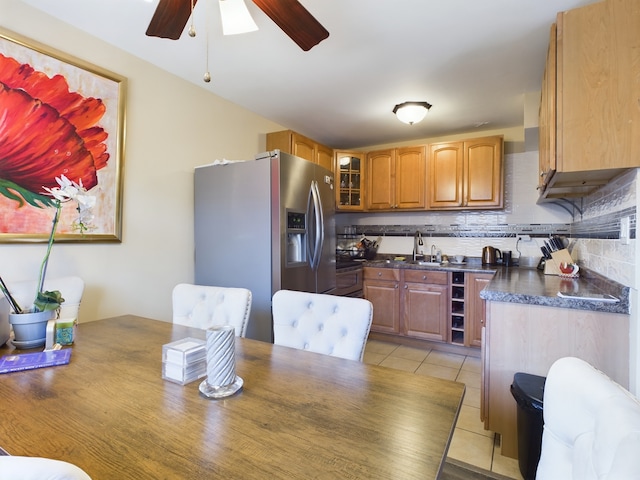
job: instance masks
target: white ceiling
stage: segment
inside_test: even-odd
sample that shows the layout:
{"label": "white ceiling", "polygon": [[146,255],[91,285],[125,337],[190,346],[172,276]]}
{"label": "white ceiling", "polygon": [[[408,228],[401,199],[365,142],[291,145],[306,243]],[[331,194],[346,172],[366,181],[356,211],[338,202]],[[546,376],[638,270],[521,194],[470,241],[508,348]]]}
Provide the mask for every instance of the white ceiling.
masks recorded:
{"label": "white ceiling", "polygon": [[[222,35],[217,2],[200,0],[193,14],[197,36],[191,39],[185,31],[179,41],[146,37],[145,32],[158,0],[22,0],[31,5],[260,115],[334,148],[355,148],[377,144],[471,132],[475,129],[505,128],[524,124],[524,93],[540,91],[550,26],[558,12],[593,2],[588,0],[301,0],[302,4],[331,32],[328,38],[307,52],[303,51],[249,0],[247,5],[260,29],[256,32],[226,37]],[[399,122],[391,112],[394,105],[405,101],[427,101],[433,105],[425,120],[412,126]],[[201,80],[206,69],[207,35],[209,39],[209,66],[213,81],[207,84]]]}

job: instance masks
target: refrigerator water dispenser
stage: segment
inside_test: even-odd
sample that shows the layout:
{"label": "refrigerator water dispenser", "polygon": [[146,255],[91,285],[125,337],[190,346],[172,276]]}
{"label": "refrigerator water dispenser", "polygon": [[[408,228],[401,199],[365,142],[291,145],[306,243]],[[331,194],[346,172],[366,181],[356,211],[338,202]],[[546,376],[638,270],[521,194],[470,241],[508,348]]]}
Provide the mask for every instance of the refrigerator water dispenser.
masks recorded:
{"label": "refrigerator water dispenser", "polygon": [[305,226],[306,224],[305,217],[307,216],[303,213],[287,211],[287,231],[286,254],[287,264],[291,264],[302,263],[306,261],[305,251],[304,250],[306,230]]}

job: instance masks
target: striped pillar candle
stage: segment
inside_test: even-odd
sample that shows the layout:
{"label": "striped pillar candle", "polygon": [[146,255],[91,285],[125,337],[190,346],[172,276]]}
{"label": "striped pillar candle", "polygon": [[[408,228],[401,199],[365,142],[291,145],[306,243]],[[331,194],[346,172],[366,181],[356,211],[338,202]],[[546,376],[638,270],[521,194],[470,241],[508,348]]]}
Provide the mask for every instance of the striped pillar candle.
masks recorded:
{"label": "striped pillar candle", "polygon": [[235,365],[235,327],[227,325],[225,326],[215,326],[207,329],[206,336],[206,353],[207,383],[211,388],[223,387],[232,384],[236,380]]}

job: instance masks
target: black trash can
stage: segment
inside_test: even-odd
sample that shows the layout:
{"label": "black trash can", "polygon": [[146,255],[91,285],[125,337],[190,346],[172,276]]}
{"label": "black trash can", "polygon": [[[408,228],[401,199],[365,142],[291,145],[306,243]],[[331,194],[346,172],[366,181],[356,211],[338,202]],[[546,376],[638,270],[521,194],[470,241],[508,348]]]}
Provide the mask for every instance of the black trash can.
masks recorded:
{"label": "black trash can", "polygon": [[545,377],[520,372],[515,374],[511,388],[511,392],[517,403],[517,426],[518,446],[519,468],[524,480],[535,480],[536,470],[540,457],[543,426],[543,396]]}

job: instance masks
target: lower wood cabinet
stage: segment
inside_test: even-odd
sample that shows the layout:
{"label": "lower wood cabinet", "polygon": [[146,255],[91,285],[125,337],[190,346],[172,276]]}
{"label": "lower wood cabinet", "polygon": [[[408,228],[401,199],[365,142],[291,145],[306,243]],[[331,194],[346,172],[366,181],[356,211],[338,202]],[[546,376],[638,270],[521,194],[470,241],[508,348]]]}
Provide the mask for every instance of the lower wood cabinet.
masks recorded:
{"label": "lower wood cabinet", "polygon": [[466,315],[465,346],[471,346],[480,347],[482,342],[482,328],[485,322],[485,301],[480,298],[480,292],[491,280],[494,274],[492,273],[467,273],[465,276],[465,309]]}
{"label": "lower wood cabinet", "polygon": [[482,343],[482,331],[485,321],[485,302],[480,297],[480,292],[491,280],[494,274],[458,271],[427,270],[404,268],[395,269],[389,268],[365,267],[363,277],[363,289],[364,297],[373,303],[373,319],[370,331],[430,341],[444,342],[467,347],[480,347]]}
{"label": "lower wood cabinet", "polygon": [[370,301],[373,305],[373,319],[371,327],[372,331],[383,333],[400,334],[400,269],[376,268],[364,267],[364,281],[363,285],[364,297]]}
{"label": "lower wood cabinet", "polygon": [[493,301],[487,301],[482,356],[481,415],[486,429],[501,434],[501,454],[516,459],[518,455],[517,406],[509,390],[516,372],[524,372],[545,377],[550,367],[557,359],[567,356],[577,356],[590,363],[627,389],[629,382],[629,315],[565,308]]}
{"label": "lower wood cabinet", "polygon": [[448,273],[416,270],[403,270],[404,275],[401,292],[402,300],[402,314],[403,324],[402,333],[407,336],[429,340],[447,342],[448,295]]}
{"label": "lower wood cabinet", "polygon": [[418,270],[364,267],[364,297],[373,303],[373,319],[371,330],[375,332],[399,335],[428,340],[447,341],[447,325],[449,297],[448,292],[449,274],[445,272]]}

